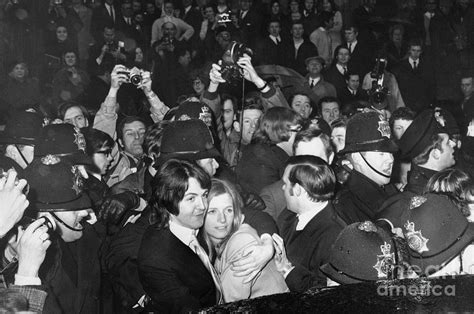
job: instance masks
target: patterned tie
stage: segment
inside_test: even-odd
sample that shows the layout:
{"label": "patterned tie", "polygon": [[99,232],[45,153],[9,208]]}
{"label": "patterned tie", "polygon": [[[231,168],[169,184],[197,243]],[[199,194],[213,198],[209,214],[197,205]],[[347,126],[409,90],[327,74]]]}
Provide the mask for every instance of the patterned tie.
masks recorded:
{"label": "patterned tie", "polygon": [[189,247],[193,249],[212,276],[216,289],[216,298],[219,304],[223,303],[223,297],[222,288],[216,271],[211,263],[209,258],[207,254],[200,244],[199,243],[195,235],[193,235],[191,241],[189,245]]}

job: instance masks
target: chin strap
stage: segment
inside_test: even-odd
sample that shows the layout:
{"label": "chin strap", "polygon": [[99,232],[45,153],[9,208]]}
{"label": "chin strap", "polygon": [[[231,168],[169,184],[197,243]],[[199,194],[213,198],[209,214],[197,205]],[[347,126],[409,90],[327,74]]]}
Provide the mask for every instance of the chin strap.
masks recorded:
{"label": "chin strap", "polygon": [[20,155],[20,156],[26,165],[27,167],[30,164],[26,159],[22,152],[21,151],[17,144],[15,144],[15,146],[17,149]]}
{"label": "chin strap", "polygon": [[385,178],[389,178],[390,180],[391,176],[389,175],[387,175],[377,170],[367,161],[363,155],[359,152],[359,154],[365,162],[369,167],[371,169],[376,173],[381,176]]}
{"label": "chin strap", "polygon": [[51,212],[51,214],[54,218],[68,229],[69,229],[73,231],[79,232],[83,231],[83,227],[82,229],[76,229],[72,227],[67,224],[62,220],[53,212]]}

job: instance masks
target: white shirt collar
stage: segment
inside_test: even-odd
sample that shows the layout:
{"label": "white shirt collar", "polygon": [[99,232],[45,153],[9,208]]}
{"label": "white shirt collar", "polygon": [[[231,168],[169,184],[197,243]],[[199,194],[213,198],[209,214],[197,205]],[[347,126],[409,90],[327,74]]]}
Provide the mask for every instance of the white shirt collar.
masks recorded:
{"label": "white shirt collar", "polygon": [[[336,67],[341,74],[344,74],[344,67],[342,65],[338,64],[336,64]],[[347,65],[345,68],[347,69]]]}
{"label": "white shirt collar", "polygon": [[[408,59],[410,64],[413,66],[413,65],[415,61],[415,60],[410,57]],[[417,59],[416,61],[417,65],[419,65],[420,59]]]}
{"label": "white shirt collar", "polygon": [[428,12],[425,12],[424,16],[428,18],[429,19],[433,18],[435,15],[435,14],[436,13],[432,12],[426,11]]}
{"label": "white shirt collar", "polygon": [[326,202],[315,204],[315,206],[311,210],[302,214],[298,215],[298,222],[296,227],[296,231],[300,231],[304,229],[309,222],[328,205],[328,201],[324,201]]}
{"label": "white shirt collar", "polygon": [[319,81],[320,81],[321,77],[313,78],[309,77],[309,85],[310,83],[310,86],[312,81],[315,86]]}
{"label": "white shirt collar", "polygon": [[281,38],[282,37],[278,36],[269,35],[270,39],[276,44],[277,44],[277,40],[281,42]]}
{"label": "white shirt collar", "polygon": [[169,224],[170,231],[182,242],[188,247],[191,241],[197,233],[196,230],[190,229],[186,227],[182,226],[170,219]]}

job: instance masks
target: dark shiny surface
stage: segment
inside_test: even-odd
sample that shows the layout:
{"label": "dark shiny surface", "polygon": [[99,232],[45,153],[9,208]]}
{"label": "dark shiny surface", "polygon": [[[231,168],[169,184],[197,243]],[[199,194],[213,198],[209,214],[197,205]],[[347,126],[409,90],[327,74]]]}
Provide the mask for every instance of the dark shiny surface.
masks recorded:
{"label": "dark shiny surface", "polygon": [[200,313],[305,313],[326,312],[337,313],[348,312],[355,313],[371,311],[375,313],[388,312],[413,312],[417,311],[440,312],[474,312],[474,275],[469,275],[453,277],[428,279],[411,279],[365,283],[328,288],[316,289],[311,289],[304,293],[288,293],[264,297],[221,305],[206,309]]}

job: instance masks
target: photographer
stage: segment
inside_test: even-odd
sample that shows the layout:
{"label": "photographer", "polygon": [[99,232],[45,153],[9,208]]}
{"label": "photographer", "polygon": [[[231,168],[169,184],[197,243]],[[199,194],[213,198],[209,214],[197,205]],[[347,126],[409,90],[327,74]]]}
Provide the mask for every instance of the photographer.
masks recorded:
{"label": "photographer", "polygon": [[[238,148],[239,150],[239,141],[234,141],[235,137],[228,137],[222,123],[222,109],[221,98],[217,91],[221,83],[229,83],[222,77],[222,71],[227,65],[231,67],[231,64],[220,61],[219,64],[213,64],[210,73],[210,83],[207,91],[204,92],[201,100],[211,107],[214,112],[218,126],[218,132],[224,156],[230,156],[228,161],[231,166],[235,166],[239,157]],[[286,100],[280,90],[274,88],[271,84],[267,84],[263,79],[259,77],[254,68],[251,61],[252,59],[249,55],[244,53],[242,57],[238,58],[237,62],[234,66],[241,74],[245,80],[252,82],[261,94],[260,95],[261,103],[264,110],[274,107],[288,107]],[[242,145],[250,141],[244,141],[245,134],[250,134],[250,140],[255,128],[255,124],[245,122],[252,117],[245,117],[245,109],[244,112],[239,112],[240,117],[240,121],[235,121],[233,125],[237,133],[241,133],[237,137],[242,137]],[[263,111],[252,105],[248,113],[252,115],[253,120],[259,118]],[[257,118],[255,115],[257,111],[259,111]]]}
{"label": "photographer", "polygon": [[[141,160],[143,156],[143,150],[139,151],[139,147],[143,142],[144,131],[146,126],[143,122],[145,117],[149,123],[161,121],[166,113],[169,109],[151,89],[152,82],[150,72],[139,70],[135,68],[128,70],[124,65],[116,65],[111,74],[111,84],[109,92],[100,109],[97,113],[94,120],[94,128],[105,132],[110,135],[113,139],[118,139],[122,146],[119,155],[119,149],[117,145],[113,148],[112,155],[114,159],[111,164],[112,173],[108,173],[108,185],[110,186],[124,179],[128,174],[132,173],[130,168],[136,168],[137,172],[142,165]],[[130,82],[131,71],[141,77],[141,82],[136,87],[144,92],[148,103],[150,107],[143,119],[138,118],[131,120],[132,116],[127,118],[129,123],[122,123],[122,130],[117,130],[117,121],[120,114],[119,107],[117,100],[117,95],[122,84]],[[136,135],[131,142],[126,137],[128,133],[123,131],[127,125]]]}
{"label": "photographer", "polygon": [[89,73],[94,74],[97,72],[98,68],[103,62],[106,56],[117,62],[126,62],[126,56],[123,50],[123,42],[117,41],[116,38],[115,26],[112,24],[108,24],[103,27],[102,37],[102,41],[97,43],[90,48],[89,55],[88,67]]}
{"label": "photographer", "polygon": [[[17,173],[13,170],[9,170],[4,177],[0,179],[0,231],[1,247],[4,251],[2,261],[0,276],[3,278],[4,272],[8,271],[10,265],[17,266],[17,270],[14,276],[13,284],[6,289],[0,288],[0,294],[17,292],[24,296],[28,302],[28,308],[24,309],[35,312],[41,312],[47,295],[44,289],[41,285],[41,281],[38,277],[38,271],[45,258],[46,251],[51,243],[49,236],[46,232],[47,228],[43,226],[44,220],[38,220],[32,223],[25,229],[18,227],[18,233],[14,234],[11,238],[6,236],[9,231],[14,229],[14,227],[20,220],[29,203],[22,191],[26,187],[27,183],[24,179],[17,180]],[[7,260],[15,262],[13,264],[5,265]]]}
{"label": "photographer", "polygon": [[373,70],[365,75],[362,86],[362,89],[367,91],[370,95],[372,89],[372,95],[374,90],[374,82],[378,87],[380,89],[386,89],[386,94],[385,98],[381,104],[377,105],[377,109],[383,108],[391,112],[395,111],[396,109],[401,107],[405,107],[405,104],[399,89],[397,81],[394,75],[389,72],[385,69],[387,63],[386,58],[376,58],[376,64]]}

